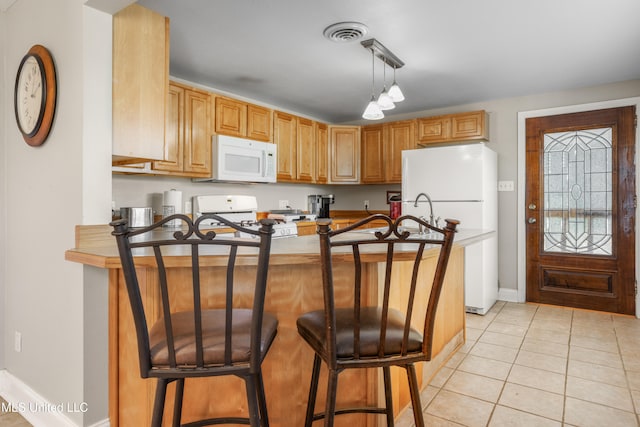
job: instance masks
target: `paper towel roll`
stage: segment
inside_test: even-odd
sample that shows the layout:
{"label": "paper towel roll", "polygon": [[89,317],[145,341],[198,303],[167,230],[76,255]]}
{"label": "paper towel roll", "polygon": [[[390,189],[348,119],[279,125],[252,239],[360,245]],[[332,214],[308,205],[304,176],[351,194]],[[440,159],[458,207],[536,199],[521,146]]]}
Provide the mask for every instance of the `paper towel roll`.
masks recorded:
{"label": "paper towel roll", "polygon": [[163,192],[163,206],[174,206],[174,213],[182,213],[182,192],[174,189]]}
{"label": "paper towel roll", "polygon": [[[182,213],[182,192],[174,189],[163,192],[163,217],[170,215],[174,213]],[[181,220],[174,220],[166,224],[169,226],[180,226]],[[172,207],[173,209],[169,208]]]}

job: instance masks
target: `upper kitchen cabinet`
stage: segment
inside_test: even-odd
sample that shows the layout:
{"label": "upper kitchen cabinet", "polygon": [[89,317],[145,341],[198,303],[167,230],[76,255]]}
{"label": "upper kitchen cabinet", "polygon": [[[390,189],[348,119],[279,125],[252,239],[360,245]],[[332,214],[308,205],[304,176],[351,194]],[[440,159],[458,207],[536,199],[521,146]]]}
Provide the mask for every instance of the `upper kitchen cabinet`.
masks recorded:
{"label": "upper kitchen cabinet", "polygon": [[359,183],[360,176],[360,127],[356,126],[331,126],[329,142],[330,148],[330,174],[332,183],[344,183],[355,184]]}
{"label": "upper kitchen cabinet", "polygon": [[418,119],[417,139],[419,145],[453,142],[474,141],[484,141],[488,140],[488,124],[487,115],[484,110],[470,112],[422,118]]}
{"label": "upper kitchen cabinet", "polygon": [[402,179],[402,164],[401,151],[415,148],[415,120],[407,120],[366,126],[362,127],[361,152],[361,183],[367,184],[384,183],[400,183]]}
{"label": "upper kitchen cabinet", "polygon": [[375,183],[385,183],[385,155],[384,151],[385,139],[385,126],[382,124],[368,125],[361,128],[361,182],[366,184]]}
{"label": "upper kitchen cabinet", "polygon": [[297,117],[296,148],[297,167],[296,168],[296,180],[299,182],[306,182],[310,183],[315,181],[316,161],[316,139],[314,122],[308,119]]}
{"label": "upper kitchen cabinet", "polygon": [[288,182],[292,182],[296,180],[297,174],[297,121],[295,116],[277,111],[274,114],[273,124],[274,140],[277,146],[277,181]]}
{"label": "upper kitchen cabinet", "polygon": [[239,137],[244,137],[260,141],[271,142],[272,111],[270,109],[241,101],[220,96],[217,96],[215,100],[215,129],[216,133]]}
{"label": "upper kitchen cabinet", "polygon": [[386,183],[402,183],[402,151],[416,148],[415,129],[416,120],[401,121],[393,122],[387,124],[385,151],[385,179]]}
{"label": "upper kitchen cabinet", "polygon": [[149,160],[163,160],[165,107],[169,78],[169,19],[134,3],[113,16],[113,107],[113,133],[112,164],[126,164]]}
{"label": "upper kitchen cabinet", "polygon": [[166,123],[164,149],[164,160],[154,162],[152,168],[156,170],[169,172],[173,175],[196,177],[206,177],[211,175],[211,152],[212,146],[211,139],[212,133],[210,127],[210,108],[211,102],[209,93],[177,83],[171,82],[169,86],[169,93],[166,111]]}
{"label": "upper kitchen cabinet", "polygon": [[328,167],[329,146],[328,141],[329,138],[328,133],[328,125],[324,123],[315,123],[316,147],[316,177],[315,182],[320,184],[327,183],[329,178]]}

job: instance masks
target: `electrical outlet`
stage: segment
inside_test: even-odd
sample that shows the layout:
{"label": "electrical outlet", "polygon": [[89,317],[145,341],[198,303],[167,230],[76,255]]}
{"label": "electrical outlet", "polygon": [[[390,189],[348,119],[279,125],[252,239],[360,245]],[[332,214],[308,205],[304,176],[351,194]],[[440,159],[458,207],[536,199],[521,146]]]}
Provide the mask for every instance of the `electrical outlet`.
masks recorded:
{"label": "electrical outlet", "polygon": [[514,182],[512,181],[499,181],[498,184],[498,191],[502,191],[500,192],[507,191],[514,191]]}
{"label": "electrical outlet", "polygon": [[17,352],[21,352],[22,348],[22,340],[21,333],[17,331],[15,331],[14,338],[14,350]]}
{"label": "electrical outlet", "polygon": [[279,209],[287,209],[290,205],[288,200],[279,200]]}
{"label": "electrical outlet", "polygon": [[369,207],[369,200],[364,200],[364,208],[366,211]]}

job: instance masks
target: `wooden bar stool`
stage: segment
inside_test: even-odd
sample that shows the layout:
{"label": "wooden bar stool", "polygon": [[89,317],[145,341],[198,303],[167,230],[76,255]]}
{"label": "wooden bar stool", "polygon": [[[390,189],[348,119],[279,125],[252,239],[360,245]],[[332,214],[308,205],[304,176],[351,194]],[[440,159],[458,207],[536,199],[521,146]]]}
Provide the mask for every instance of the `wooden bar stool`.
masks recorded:
{"label": "wooden bar stool", "polygon": [[[439,229],[416,217],[403,215],[394,221],[386,215],[373,215],[348,227],[334,231],[330,230],[331,220],[318,220],[323,279],[324,309],[303,314],[297,321],[298,332],[315,352],[305,426],[310,427],[315,420],[324,419],[324,426],[333,426],[335,415],[361,413],[385,414],[388,426],[394,426],[390,366],[398,366],[406,369],[416,427],[424,426],[418,383],[414,363],[431,360],[433,331],[437,307],[458,220],[446,220],[445,229]],[[335,408],[339,372],[354,368],[383,368],[385,407],[359,407]],[[381,301],[375,306],[367,306],[363,299],[362,283],[364,258],[371,247],[376,245],[386,251],[384,266],[377,271],[384,271]],[[354,260],[353,303],[351,307],[337,306],[334,297],[332,255]],[[402,311],[392,307],[389,298],[393,283],[391,276],[396,259],[412,262],[413,268],[407,295],[402,298],[408,302]],[[314,413],[321,362],[326,364],[329,372],[326,405],[322,413]],[[419,281],[420,268],[424,253],[434,247],[439,250],[435,272],[430,282]],[[416,292],[419,288],[430,290],[428,304],[424,317],[417,319]],[[374,232],[364,229],[374,220],[387,222],[383,230]],[[413,229],[407,229],[405,224],[413,224]],[[417,328],[411,325],[419,324],[423,327]]]}
{"label": "wooden bar stool", "polygon": [[[162,423],[167,384],[176,381],[176,389],[173,416],[173,426],[180,426],[185,378],[193,378],[232,375],[242,378],[246,385],[248,417],[220,417],[184,424],[192,426],[220,424],[248,424],[254,427],[268,427],[268,418],[261,364],[276,336],[278,322],[274,316],[263,312],[272,232],[273,220],[262,220],[260,229],[256,231],[241,227],[215,215],[204,215],[194,222],[186,215],[173,215],[143,229],[129,229],[126,220],[112,222],[121,260],[123,273],[135,324],[138,347],[141,378],[158,378],[152,421],[152,427],[159,427]],[[210,289],[202,289],[200,271],[203,255],[212,255],[223,259],[226,266],[226,276],[215,282],[222,288],[215,293],[222,296],[213,309],[208,307],[204,296],[212,294]],[[243,301],[241,306],[234,299],[236,264],[246,264],[243,260],[246,256],[257,261],[252,301]],[[156,317],[146,310],[141,295],[138,272],[146,268],[157,270],[161,303]],[[172,257],[190,257],[190,277],[180,276],[180,281],[189,280],[190,294],[185,308],[185,295],[180,294],[181,307],[177,307],[172,286],[176,284],[167,271],[166,265],[172,262]],[[200,230],[200,222],[210,218],[257,238],[242,239]],[[162,226],[176,219],[185,225],[178,231],[170,231]]]}

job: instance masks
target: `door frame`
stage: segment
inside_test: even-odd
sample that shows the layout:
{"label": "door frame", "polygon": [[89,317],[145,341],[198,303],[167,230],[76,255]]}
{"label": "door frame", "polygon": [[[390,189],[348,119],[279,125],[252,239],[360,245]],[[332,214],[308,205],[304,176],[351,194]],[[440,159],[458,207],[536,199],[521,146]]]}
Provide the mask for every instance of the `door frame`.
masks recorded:
{"label": "door frame", "polygon": [[[517,302],[525,302],[526,298],[526,226],[525,221],[526,213],[525,209],[526,153],[526,119],[530,118],[581,112],[610,108],[614,108],[632,105],[636,105],[636,115],[640,115],[640,96],[622,99],[559,107],[528,111],[518,112],[518,125],[517,168],[518,173],[517,198],[517,292]],[[635,155],[636,171],[636,194],[640,196],[640,166],[638,160],[640,145],[640,128],[636,128]],[[635,234],[636,257],[635,264],[636,278],[640,277],[640,231],[637,227]],[[636,293],[636,317],[640,317],[640,297]],[[640,207],[636,211],[636,225],[638,222]]]}

